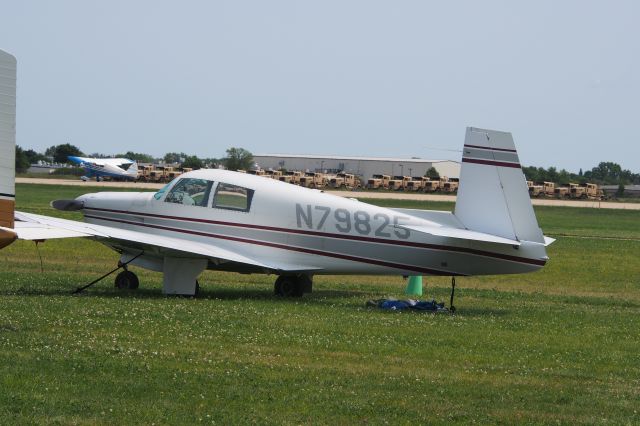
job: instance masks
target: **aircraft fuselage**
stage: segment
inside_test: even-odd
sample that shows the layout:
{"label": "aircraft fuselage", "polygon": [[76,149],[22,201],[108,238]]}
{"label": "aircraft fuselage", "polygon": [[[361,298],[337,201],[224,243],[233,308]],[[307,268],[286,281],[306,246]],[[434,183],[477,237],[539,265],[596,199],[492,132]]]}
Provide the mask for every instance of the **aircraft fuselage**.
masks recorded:
{"label": "aircraft fuselage", "polygon": [[[407,210],[383,208],[358,201],[255,176],[220,170],[201,170],[185,174],[158,193],[99,193],[83,195],[77,199],[82,202],[86,222],[213,244],[253,258],[299,266],[303,269],[314,270],[314,274],[479,275],[532,272],[544,266],[547,260],[544,245],[524,242],[518,246],[464,240],[433,235],[408,229],[402,226],[460,226],[453,213],[436,211],[415,211],[420,217]],[[184,203],[167,201],[179,179],[190,179],[213,182],[208,191],[195,201]],[[224,197],[223,186],[228,197],[238,197],[236,188],[250,189],[249,209],[216,205],[216,197]],[[237,269],[230,265],[210,264],[208,269],[227,269],[242,272],[256,272],[255,268],[244,267]],[[123,251],[137,247],[108,244]]]}

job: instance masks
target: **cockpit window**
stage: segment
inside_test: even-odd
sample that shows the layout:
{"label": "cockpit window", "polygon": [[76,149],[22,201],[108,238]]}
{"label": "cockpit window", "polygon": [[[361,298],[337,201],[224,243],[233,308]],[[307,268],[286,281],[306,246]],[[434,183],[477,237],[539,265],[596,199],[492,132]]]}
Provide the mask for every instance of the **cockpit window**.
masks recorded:
{"label": "cockpit window", "polygon": [[165,202],[187,205],[206,207],[207,205],[213,182],[203,179],[185,178],[179,180],[173,187],[166,197]]}
{"label": "cockpit window", "polygon": [[254,190],[230,184],[220,182],[217,187],[214,198],[212,207],[216,208],[248,212],[250,209],[252,198],[253,198]]}
{"label": "cockpit window", "polygon": [[171,182],[170,182],[164,186],[154,194],[154,199],[159,200],[161,199],[163,195],[171,184]]}

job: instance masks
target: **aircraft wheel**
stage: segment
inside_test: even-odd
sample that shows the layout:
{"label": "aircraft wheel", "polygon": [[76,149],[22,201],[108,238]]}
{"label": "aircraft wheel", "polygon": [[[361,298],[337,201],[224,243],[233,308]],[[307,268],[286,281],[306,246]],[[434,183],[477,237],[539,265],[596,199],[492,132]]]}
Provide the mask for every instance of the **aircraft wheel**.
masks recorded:
{"label": "aircraft wheel", "polygon": [[136,274],[130,271],[122,271],[116,276],[115,283],[115,287],[119,289],[129,289],[134,290],[139,287],[139,280]]}
{"label": "aircraft wheel", "polygon": [[277,296],[288,297],[302,297],[304,289],[303,281],[296,277],[290,276],[280,276],[276,281],[274,285],[274,292]]}

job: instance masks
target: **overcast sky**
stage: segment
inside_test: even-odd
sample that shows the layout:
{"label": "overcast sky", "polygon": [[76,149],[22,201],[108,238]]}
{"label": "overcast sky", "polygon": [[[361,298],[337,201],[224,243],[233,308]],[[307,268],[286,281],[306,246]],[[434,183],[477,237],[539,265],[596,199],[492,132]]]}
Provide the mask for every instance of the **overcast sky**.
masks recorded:
{"label": "overcast sky", "polygon": [[466,125],[512,131],[523,164],[586,171],[601,161],[612,161],[640,173],[640,140],[637,131],[640,120],[640,1],[532,1],[528,3],[508,1],[249,1],[20,1],[0,0],[0,47],[18,58],[18,145],[41,151],[51,145],[70,142],[88,153],[144,152],[159,156],[174,150],[205,157],[222,157],[229,146],[243,147],[255,153],[280,153],[414,157],[459,160],[462,143]]}

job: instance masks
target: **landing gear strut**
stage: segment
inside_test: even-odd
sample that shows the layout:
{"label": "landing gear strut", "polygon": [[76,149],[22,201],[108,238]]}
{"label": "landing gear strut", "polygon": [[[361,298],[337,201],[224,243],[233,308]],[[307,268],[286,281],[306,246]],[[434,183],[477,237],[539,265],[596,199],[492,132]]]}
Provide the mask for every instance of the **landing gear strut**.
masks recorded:
{"label": "landing gear strut", "polygon": [[451,290],[450,303],[450,307],[449,309],[451,313],[455,313],[456,309],[454,305],[453,305],[455,286],[455,276],[452,276],[452,280],[451,283],[452,287]]}
{"label": "landing gear strut", "polygon": [[312,290],[312,280],[310,276],[302,274],[298,275],[282,275],[278,277],[274,285],[274,294],[278,296],[287,297],[302,297],[304,293],[310,293]]}
{"label": "landing gear strut", "polygon": [[140,252],[140,253],[125,263],[119,262],[117,267],[111,271],[105,274],[88,284],[78,288],[71,293],[73,294],[77,294],[92,286],[105,278],[110,275],[122,268],[124,271],[117,276],[115,286],[119,288],[128,288],[126,287],[120,287],[118,279],[121,275],[127,272],[132,275],[127,275],[126,278],[120,278],[120,279],[124,286],[124,280],[127,279],[127,286],[130,283],[135,281],[135,287],[128,287],[131,288],[138,288],[139,282],[137,276],[127,270],[126,266],[142,255],[145,252]]}

